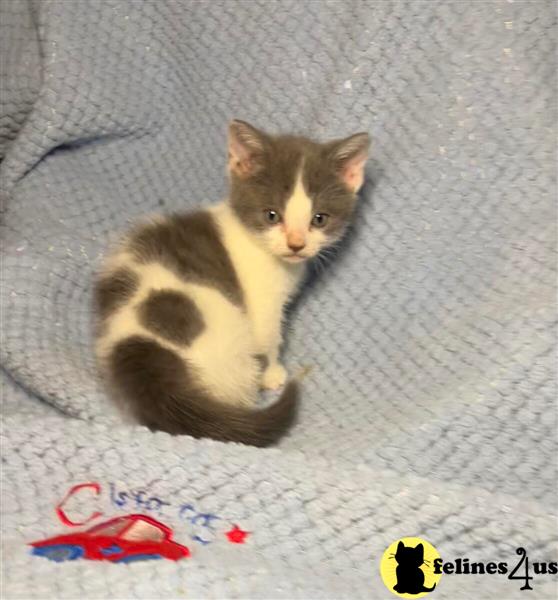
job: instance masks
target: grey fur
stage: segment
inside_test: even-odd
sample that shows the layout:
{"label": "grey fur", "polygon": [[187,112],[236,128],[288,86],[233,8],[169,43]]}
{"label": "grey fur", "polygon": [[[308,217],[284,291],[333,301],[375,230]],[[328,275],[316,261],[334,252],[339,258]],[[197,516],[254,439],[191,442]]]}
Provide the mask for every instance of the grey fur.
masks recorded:
{"label": "grey fur", "polygon": [[165,431],[172,434],[186,434],[196,437],[209,437],[217,440],[238,442],[259,446],[266,446],[276,441],[295,422],[298,399],[298,385],[293,381],[287,384],[278,401],[263,410],[236,407],[219,403],[199,385],[183,361],[177,354],[163,347],[153,340],[139,336],[133,336],[118,343],[112,352],[109,379],[120,397],[125,399],[138,420],[151,429]]}
{"label": "grey fur", "polygon": [[235,271],[227,251],[222,242],[218,227],[209,213],[204,211],[198,211],[193,213],[172,215],[163,221],[142,226],[133,233],[129,242],[130,249],[139,262],[145,264],[152,262],[161,263],[185,281],[198,283],[216,288],[238,306],[243,306],[243,293]]}
{"label": "grey fur", "polygon": [[346,227],[354,209],[356,196],[342,181],[340,173],[344,165],[359,152],[365,152],[369,144],[368,133],[359,133],[347,138],[326,143],[318,143],[306,138],[287,135],[273,136],[261,131],[242,121],[233,121],[228,134],[236,137],[236,143],[246,143],[245,151],[250,154],[251,170],[250,175],[242,175],[232,172],[230,198],[232,208],[245,225],[255,231],[263,231],[271,226],[265,219],[265,210],[273,210],[283,214],[288,197],[292,194],[298,173],[302,166],[302,181],[308,195],[312,200],[314,213],[326,213],[331,217],[322,231],[333,238],[339,237]]}
{"label": "grey fur", "polygon": [[97,313],[102,320],[106,319],[112,312],[124,304],[130,299],[137,289],[139,285],[139,278],[132,270],[123,267],[118,269],[109,275],[102,276],[96,283],[94,291],[94,296]]}
{"label": "grey fur", "polygon": [[150,331],[174,343],[188,345],[204,330],[205,326],[201,312],[190,298],[175,290],[163,290],[159,291],[151,291],[149,295],[138,308],[138,319],[143,326]]}

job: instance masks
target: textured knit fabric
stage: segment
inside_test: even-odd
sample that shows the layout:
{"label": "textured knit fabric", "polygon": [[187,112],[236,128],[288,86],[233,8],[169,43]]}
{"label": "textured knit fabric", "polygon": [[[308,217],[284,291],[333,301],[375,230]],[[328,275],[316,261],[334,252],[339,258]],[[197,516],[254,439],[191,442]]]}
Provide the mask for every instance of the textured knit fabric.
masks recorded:
{"label": "textured knit fabric", "polygon": [[[516,562],[515,548],[525,546],[532,560],[557,560],[556,287],[556,4],[550,1],[480,2],[263,1],[2,0],[0,131],[2,190],[2,369],[3,383],[2,592],[4,598],[393,598],[379,577],[379,561],[388,545],[402,536],[418,536],[431,542],[444,558]],[[372,135],[373,149],[357,217],[345,244],[328,265],[317,266],[290,313],[283,358],[291,372],[308,365],[298,425],[275,448],[265,450],[156,433],[120,421],[96,377],[92,348],[91,282],[109,243],[140,215],[209,205],[225,195],[226,123],[236,116],[273,132],[294,131],[323,140],[364,130]],[[105,519],[135,512],[149,514],[172,528],[175,541],[191,548],[191,558],[176,562],[156,560],[127,565],[84,560],[56,563],[30,554],[28,543],[72,530],[57,520],[54,507],[74,484],[98,482],[100,493],[81,489],[65,506],[74,520],[99,510]],[[501,576],[442,576],[435,598],[524,598],[520,582]],[[530,598],[554,598],[557,578],[537,576]],[[231,544],[225,535],[235,524],[249,533],[244,544]]]}

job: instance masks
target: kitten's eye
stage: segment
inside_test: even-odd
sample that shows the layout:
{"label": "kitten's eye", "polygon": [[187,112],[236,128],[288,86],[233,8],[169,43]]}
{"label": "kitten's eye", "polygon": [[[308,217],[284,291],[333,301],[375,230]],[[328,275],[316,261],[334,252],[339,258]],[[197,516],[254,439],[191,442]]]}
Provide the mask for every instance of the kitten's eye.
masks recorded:
{"label": "kitten's eye", "polygon": [[329,215],[321,213],[319,213],[314,215],[312,219],[311,224],[313,227],[320,228],[324,227],[328,221],[329,217]]}
{"label": "kitten's eye", "polygon": [[265,213],[265,217],[267,222],[271,224],[278,224],[281,220],[279,213],[273,210],[266,210]]}

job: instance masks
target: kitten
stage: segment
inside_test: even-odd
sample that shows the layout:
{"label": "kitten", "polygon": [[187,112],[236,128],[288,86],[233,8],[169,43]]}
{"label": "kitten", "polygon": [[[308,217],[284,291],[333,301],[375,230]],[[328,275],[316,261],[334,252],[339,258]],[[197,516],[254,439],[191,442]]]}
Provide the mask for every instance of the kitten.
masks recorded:
{"label": "kitten", "polygon": [[[351,217],[357,193],[363,182],[369,142],[368,134],[362,133],[321,145],[302,137],[269,135],[242,121],[233,121],[229,128],[228,155],[230,190],[229,200],[205,210],[159,218],[132,230],[106,263],[94,289],[99,324],[96,349],[100,369],[114,398],[122,402],[137,420],[153,430],[263,446],[275,442],[294,420],[299,391],[294,379],[286,385],[278,401],[267,408],[255,409],[259,386],[276,390],[286,382],[286,372],[279,360],[283,308],[295,292],[304,272],[306,262],[341,237]],[[263,374],[260,357],[264,358]]]}
{"label": "kitten", "polygon": [[393,589],[399,594],[420,594],[433,591],[437,584],[430,588],[424,586],[425,576],[424,572],[420,568],[424,563],[424,548],[423,544],[419,544],[415,547],[405,546],[402,541],[399,541],[395,555],[395,559],[397,563],[396,572],[397,582]]}

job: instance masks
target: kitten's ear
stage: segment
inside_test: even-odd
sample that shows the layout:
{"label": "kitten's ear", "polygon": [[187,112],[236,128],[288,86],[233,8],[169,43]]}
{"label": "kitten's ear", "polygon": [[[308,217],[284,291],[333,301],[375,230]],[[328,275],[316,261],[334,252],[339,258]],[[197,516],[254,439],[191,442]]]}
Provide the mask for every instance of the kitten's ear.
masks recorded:
{"label": "kitten's ear", "polygon": [[419,543],[415,548],[421,559],[423,558],[424,554],[424,548],[422,543]]}
{"label": "kitten's ear", "polygon": [[230,172],[234,173],[241,177],[247,177],[255,173],[261,164],[259,160],[265,149],[265,134],[244,121],[234,120],[229,124],[228,139],[228,164]]}
{"label": "kitten's ear", "polygon": [[405,547],[402,541],[399,541],[397,548],[397,552],[402,551],[404,548]]}
{"label": "kitten's ear", "polygon": [[361,187],[364,181],[364,167],[368,157],[370,142],[370,138],[367,132],[361,132],[353,135],[345,139],[335,142],[333,148],[333,158],[337,166],[339,175],[344,183],[353,193],[357,193]]}

